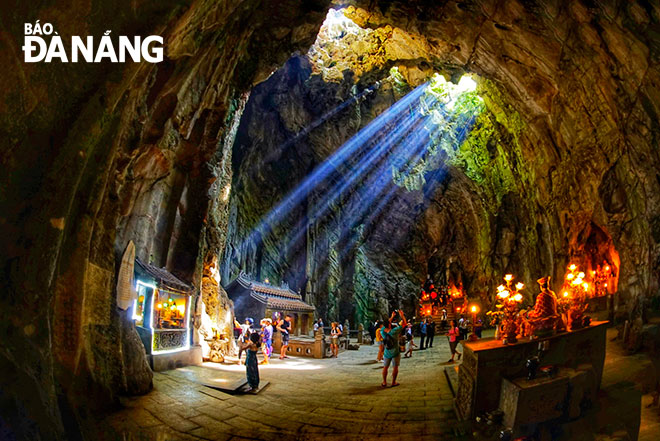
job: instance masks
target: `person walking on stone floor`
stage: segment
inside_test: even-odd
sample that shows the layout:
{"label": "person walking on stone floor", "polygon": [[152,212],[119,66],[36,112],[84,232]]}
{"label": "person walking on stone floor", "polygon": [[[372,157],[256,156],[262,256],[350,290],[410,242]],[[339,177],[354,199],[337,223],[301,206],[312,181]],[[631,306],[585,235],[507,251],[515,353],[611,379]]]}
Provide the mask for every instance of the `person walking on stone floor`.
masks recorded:
{"label": "person walking on stone floor", "polygon": [[266,318],[261,321],[262,327],[261,335],[262,343],[262,351],[264,355],[264,359],[260,364],[269,364],[269,360],[272,353],[272,343],[273,329],[270,318]]}
{"label": "person walking on stone floor", "polygon": [[394,327],[393,323],[396,311],[393,312],[386,324],[380,331],[384,342],[384,364],[382,372],[382,387],[387,387],[387,379],[389,366],[393,365],[392,376],[392,381],[391,386],[394,387],[400,385],[397,381],[398,371],[401,358],[399,342],[399,336],[403,329],[407,324],[403,311],[399,310],[398,312],[400,316],[401,322]]}
{"label": "person walking on stone floor", "polygon": [[420,324],[420,343],[419,348],[420,350],[424,350],[426,349],[425,345],[425,341],[427,336],[427,326],[426,319],[423,319]]}
{"label": "person walking on stone floor", "polygon": [[246,351],[246,358],[245,362],[247,379],[249,388],[245,392],[256,392],[259,386],[260,380],[259,375],[257,355],[260,345],[260,337],[258,333],[251,333],[247,342],[242,342],[240,348]]}
{"label": "person walking on stone floor", "polygon": [[467,318],[466,319],[464,315],[463,314],[459,320],[458,325],[458,327],[460,332],[460,336],[459,340],[466,340],[469,332],[469,322]]}
{"label": "person walking on stone floor", "polygon": [[281,334],[281,340],[282,344],[280,354],[280,359],[289,358],[286,354],[287,352],[289,341],[291,325],[291,317],[288,313],[284,319],[279,322],[277,329]]}
{"label": "person walking on stone floor", "polygon": [[451,354],[451,359],[447,361],[452,364],[454,361],[455,355],[458,355],[458,360],[460,360],[462,354],[456,350],[458,344],[460,332],[456,324],[455,320],[450,320],[450,326],[449,330],[447,334],[449,338],[449,342]]}
{"label": "person walking on stone floor", "polygon": [[435,324],[433,320],[428,318],[427,323],[427,348],[431,348],[433,347],[433,343],[435,332]]}
{"label": "person walking on stone floor", "polygon": [[382,329],[384,325],[384,321],[378,321],[376,325],[375,341],[378,346],[378,350],[377,359],[378,363],[383,361],[384,351],[384,345],[383,338],[381,333],[381,329]]}
{"label": "person walking on stone floor", "polygon": [[332,355],[335,359],[338,355],[339,343],[339,338],[342,334],[337,322],[331,322],[331,333],[330,331],[331,338],[331,347]]}
{"label": "person walking on stone floor", "polygon": [[[414,342],[413,335],[412,337],[412,332],[406,332],[405,336],[406,340],[406,351],[404,355],[405,358],[409,358],[412,357],[412,353],[414,348],[418,348],[418,347]],[[407,331],[411,328],[410,324],[408,324]]]}

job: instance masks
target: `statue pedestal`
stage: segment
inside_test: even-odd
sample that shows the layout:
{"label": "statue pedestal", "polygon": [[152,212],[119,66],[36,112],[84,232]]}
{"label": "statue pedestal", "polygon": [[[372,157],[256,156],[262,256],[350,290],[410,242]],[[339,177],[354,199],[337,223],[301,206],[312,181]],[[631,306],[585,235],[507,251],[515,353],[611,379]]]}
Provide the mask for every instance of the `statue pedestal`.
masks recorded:
{"label": "statue pedestal", "polygon": [[513,379],[526,377],[527,373],[525,366],[526,360],[538,353],[538,343],[547,341],[548,348],[541,357],[541,365],[556,365],[562,368],[578,369],[581,365],[589,365],[593,372],[596,390],[600,387],[605,358],[607,321],[602,322],[594,322],[588,327],[570,332],[562,332],[552,336],[530,340],[524,337],[514,344],[503,345],[501,341],[489,338],[472,342],[462,341],[463,349],[463,363],[459,366],[456,405],[459,416],[464,419],[470,419],[483,412],[497,409],[500,405],[502,379]]}
{"label": "statue pedestal", "polygon": [[555,376],[551,377],[543,375],[531,380],[526,378],[502,379],[499,408],[504,412],[504,425],[513,429],[515,437],[531,435],[535,432],[537,424],[552,421],[559,421],[563,422],[583,416],[583,411],[596,401],[597,387],[593,368],[586,363],[577,369],[561,368]]}

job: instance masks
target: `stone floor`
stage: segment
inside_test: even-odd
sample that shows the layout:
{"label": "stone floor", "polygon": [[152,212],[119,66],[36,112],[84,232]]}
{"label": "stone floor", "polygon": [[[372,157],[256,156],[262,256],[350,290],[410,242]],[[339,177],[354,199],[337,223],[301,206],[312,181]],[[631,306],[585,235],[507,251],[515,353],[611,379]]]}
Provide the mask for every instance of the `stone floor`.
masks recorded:
{"label": "stone floor", "polygon": [[243,366],[208,363],[200,367],[189,367],[155,374],[153,391],[144,397],[123,399],[124,409],[108,417],[105,421],[111,428],[100,429],[107,439],[140,440],[239,440],[243,439],[286,440],[436,440],[464,438],[454,413],[451,392],[442,369],[449,357],[448,344],[439,337],[433,348],[415,352],[411,359],[403,359],[399,375],[400,387],[381,388],[381,365],[375,362],[376,347],[362,346],[359,351],[345,351],[338,358],[318,360],[300,357],[272,361],[269,366],[260,366],[261,379],[271,383],[257,395],[229,395],[201,385],[199,381],[227,385],[246,374]]}
{"label": "stone floor", "polygon": [[[438,338],[433,349],[415,352],[413,358],[402,360],[398,388],[380,388],[381,366],[375,362],[376,347],[362,346],[359,351],[342,352],[338,359],[314,359],[295,357],[282,361],[275,359],[269,366],[260,366],[261,379],[271,383],[257,395],[229,395],[199,383],[230,384],[245,376],[244,366],[208,363],[155,374],[153,391],[146,396],[122,399],[124,408],[104,419],[98,426],[99,440],[246,440],[455,440],[470,439],[470,430],[457,421],[453,409],[451,392],[443,371],[450,353],[446,340]],[[586,436],[579,439],[618,441],[633,440],[638,432],[638,441],[660,441],[660,418],[657,407],[647,408],[652,390],[660,375],[646,354],[626,355],[614,339],[617,331],[610,329],[607,334],[608,346],[599,406],[593,417],[571,423],[569,430]]]}

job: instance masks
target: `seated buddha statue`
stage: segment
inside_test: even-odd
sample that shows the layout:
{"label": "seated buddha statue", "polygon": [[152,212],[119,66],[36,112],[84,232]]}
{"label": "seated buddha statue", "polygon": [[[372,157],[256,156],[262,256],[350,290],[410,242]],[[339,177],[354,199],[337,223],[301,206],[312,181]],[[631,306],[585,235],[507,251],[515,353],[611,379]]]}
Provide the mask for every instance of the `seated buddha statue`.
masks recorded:
{"label": "seated buddha statue", "polygon": [[555,329],[563,329],[561,318],[557,311],[557,299],[555,294],[549,289],[550,275],[537,280],[541,290],[537,297],[534,308],[528,315],[528,322],[533,327],[535,335],[542,335],[551,333]]}

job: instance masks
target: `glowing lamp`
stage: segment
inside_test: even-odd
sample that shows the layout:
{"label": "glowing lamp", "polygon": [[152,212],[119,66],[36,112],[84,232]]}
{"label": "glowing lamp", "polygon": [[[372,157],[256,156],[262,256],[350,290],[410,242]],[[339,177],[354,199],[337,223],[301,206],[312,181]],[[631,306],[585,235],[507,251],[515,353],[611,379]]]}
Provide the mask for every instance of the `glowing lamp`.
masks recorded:
{"label": "glowing lamp", "polygon": [[569,273],[568,275],[567,273],[566,279],[568,280],[572,280],[574,278],[574,274],[573,273]]}
{"label": "glowing lamp", "polygon": [[499,292],[503,292],[504,291],[506,287],[503,285],[499,285],[497,288],[498,293]]}
{"label": "glowing lamp", "polygon": [[609,271],[610,269],[609,265],[608,267],[607,265],[605,268],[606,271]]}
{"label": "glowing lamp", "polygon": [[604,287],[607,287],[609,285],[606,283],[605,282]]}
{"label": "glowing lamp", "polygon": [[185,305],[181,304],[177,306],[178,311],[182,314],[186,313],[185,312]]}
{"label": "glowing lamp", "polygon": [[520,282],[516,284],[516,289],[519,290],[523,289],[524,288],[524,284]]}
{"label": "glowing lamp", "polygon": [[517,302],[521,302],[523,297],[520,293],[516,294],[513,298],[513,300]]}
{"label": "glowing lamp", "polygon": [[509,282],[513,279],[513,275],[511,274],[507,274],[504,276],[504,280],[508,282]]}
{"label": "glowing lamp", "polygon": [[156,306],[156,309],[160,310],[160,308],[161,310],[163,306],[162,303],[158,303]]}
{"label": "glowing lamp", "polygon": [[566,290],[563,294],[563,297],[568,297],[569,295],[569,294]]}
{"label": "glowing lamp", "polygon": [[173,299],[172,298],[168,298],[168,303],[172,303],[173,301]]}
{"label": "glowing lamp", "polygon": [[470,309],[472,313],[473,314],[477,314],[479,311],[479,307],[476,305],[472,305]]}
{"label": "glowing lamp", "polygon": [[570,270],[573,271],[576,269],[576,265],[575,264],[571,264],[569,267]]}
{"label": "glowing lamp", "polygon": [[583,279],[584,279],[585,275],[585,273],[584,272],[580,272],[578,275],[578,278]]}
{"label": "glowing lamp", "polygon": [[585,282],[583,285],[582,285],[585,290],[588,290],[589,286],[589,284]]}
{"label": "glowing lamp", "polygon": [[176,311],[176,305],[172,304],[174,305],[171,305],[170,310],[174,311],[175,309]]}

